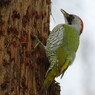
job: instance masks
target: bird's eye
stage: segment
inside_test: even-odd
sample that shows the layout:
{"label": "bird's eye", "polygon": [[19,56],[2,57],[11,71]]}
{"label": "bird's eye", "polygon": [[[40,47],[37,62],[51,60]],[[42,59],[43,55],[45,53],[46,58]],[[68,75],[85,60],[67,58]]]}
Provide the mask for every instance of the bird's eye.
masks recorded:
{"label": "bird's eye", "polygon": [[69,15],[67,18],[69,24],[72,24],[72,19],[73,21],[74,17],[73,15]]}
{"label": "bird's eye", "polygon": [[70,15],[70,19],[73,20],[74,18],[74,16],[72,15]]}

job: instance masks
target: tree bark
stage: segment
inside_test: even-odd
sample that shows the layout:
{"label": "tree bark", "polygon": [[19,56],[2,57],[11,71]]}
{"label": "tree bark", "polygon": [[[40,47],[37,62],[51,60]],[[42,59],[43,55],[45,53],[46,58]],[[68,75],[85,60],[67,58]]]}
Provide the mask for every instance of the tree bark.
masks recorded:
{"label": "tree bark", "polygon": [[[40,40],[45,44],[49,33],[50,13],[50,5],[51,1],[49,0],[0,0],[0,95],[39,95],[40,90],[43,84],[43,82],[45,78],[45,74],[47,69],[49,65],[48,59],[46,57],[44,49],[40,44],[37,48],[34,48],[34,47],[37,43],[33,35],[37,35]],[[59,95],[60,92],[58,84],[53,83],[49,88],[46,93],[46,95]]]}

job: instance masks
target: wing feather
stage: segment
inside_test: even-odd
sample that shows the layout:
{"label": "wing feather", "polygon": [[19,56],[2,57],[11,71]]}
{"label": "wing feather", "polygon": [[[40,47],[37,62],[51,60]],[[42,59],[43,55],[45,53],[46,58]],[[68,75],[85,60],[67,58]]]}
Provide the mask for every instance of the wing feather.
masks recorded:
{"label": "wing feather", "polygon": [[47,75],[50,71],[51,71],[55,64],[56,66],[59,62],[58,57],[56,54],[55,50],[59,47],[62,42],[63,38],[63,34],[64,30],[63,25],[59,25],[55,27],[51,32],[49,36],[47,41],[46,48],[47,49],[46,52],[47,55],[50,63],[51,63],[49,69],[47,70],[46,77]]}
{"label": "wing feather", "polygon": [[55,27],[51,32],[47,40],[46,48],[50,50],[54,51],[59,47],[62,42],[63,38],[63,34],[64,30],[63,25],[59,25]]}

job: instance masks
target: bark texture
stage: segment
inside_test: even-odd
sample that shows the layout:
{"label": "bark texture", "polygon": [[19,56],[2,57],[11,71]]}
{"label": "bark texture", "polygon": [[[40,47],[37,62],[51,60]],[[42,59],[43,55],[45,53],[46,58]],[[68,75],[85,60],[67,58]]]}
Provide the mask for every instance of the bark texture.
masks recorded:
{"label": "bark texture", "polygon": [[[0,0],[0,95],[39,95],[39,92],[41,88],[45,77],[45,73],[49,65],[49,63],[46,57],[44,49],[41,45],[35,49],[34,48],[37,42],[33,36],[34,34],[37,35],[40,40],[45,44],[49,33],[50,13],[50,0]],[[48,90],[46,93],[46,95],[60,95],[59,92],[59,87],[58,85],[54,83]]]}

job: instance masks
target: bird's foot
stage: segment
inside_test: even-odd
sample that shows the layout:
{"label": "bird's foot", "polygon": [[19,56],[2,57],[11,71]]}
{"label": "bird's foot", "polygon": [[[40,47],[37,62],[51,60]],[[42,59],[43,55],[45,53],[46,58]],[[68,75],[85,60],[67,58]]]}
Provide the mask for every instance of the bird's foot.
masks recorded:
{"label": "bird's foot", "polygon": [[38,47],[39,44],[41,44],[44,48],[45,46],[39,39],[35,34],[34,36],[35,38],[38,42],[35,46],[34,48]]}

